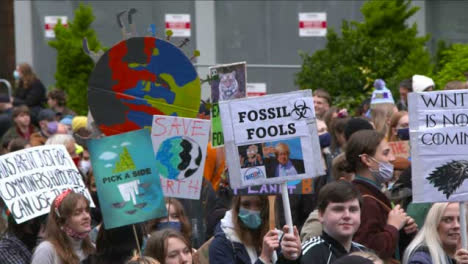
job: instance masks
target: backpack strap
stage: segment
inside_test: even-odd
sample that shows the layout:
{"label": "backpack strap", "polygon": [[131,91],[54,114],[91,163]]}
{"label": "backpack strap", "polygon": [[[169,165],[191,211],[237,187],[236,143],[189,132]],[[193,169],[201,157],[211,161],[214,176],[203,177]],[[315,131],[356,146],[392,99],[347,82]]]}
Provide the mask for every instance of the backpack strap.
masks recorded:
{"label": "backpack strap", "polygon": [[362,194],[362,198],[370,198],[376,201],[380,204],[389,212],[392,210],[389,206],[380,200],[373,196],[368,194],[364,194],[363,196]]}

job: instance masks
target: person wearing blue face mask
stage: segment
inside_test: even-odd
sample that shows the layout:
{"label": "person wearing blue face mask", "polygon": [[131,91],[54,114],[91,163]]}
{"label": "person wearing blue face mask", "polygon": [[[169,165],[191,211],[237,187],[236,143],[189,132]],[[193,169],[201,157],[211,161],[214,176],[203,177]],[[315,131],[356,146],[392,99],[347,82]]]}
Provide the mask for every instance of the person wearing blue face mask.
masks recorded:
{"label": "person wearing blue face mask", "polygon": [[279,230],[269,230],[269,206],[267,196],[235,196],[233,202],[232,209],[228,211],[216,228],[214,238],[211,243],[209,249],[209,257],[210,263],[237,264],[255,264],[272,263],[274,252],[281,247],[281,252],[276,263],[299,263],[301,248],[301,243],[299,238],[299,234],[296,227],[294,227],[294,234],[288,234],[289,230],[286,225],[283,229],[284,233],[280,243]]}
{"label": "person wearing blue face mask", "polygon": [[35,121],[38,114],[45,104],[46,100],[46,89],[35,73],[30,65],[26,63],[20,63],[17,67],[13,74],[16,80],[16,86],[14,90],[14,100],[13,102],[14,106],[25,104],[30,108],[32,120]]}
{"label": "person wearing blue face mask", "polygon": [[177,199],[173,198],[166,198],[166,208],[168,213],[167,217],[156,219],[148,222],[147,226],[149,233],[156,231],[162,230],[168,228],[176,230],[182,233],[187,240],[191,242],[192,235],[192,231],[189,219],[187,217],[184,209],[181,203]]}
{"label": "person wearing blue face mask", "polygon": [[363,200],[361,218],[361,224],[354,237],[354,241],[360,243],[376,252],[382,259],[387,260],[394,258],[398,259],[400,255],[399,248],[399,231],[401,230],[407,234],[415,234],[418,228],[413,218],[409,217],[402,208],[398,205],[393,208],[389,200],[381,190],[384,183],[390,181],[393,176],[393,163],[395,158],[390,147],[383,134],[373,130],[362,130],[353,134],[350,138],[347,144],[346,151],[347,168],[349,172],[354,172],[356,176],[353,183],[359,190],[362,195]]}

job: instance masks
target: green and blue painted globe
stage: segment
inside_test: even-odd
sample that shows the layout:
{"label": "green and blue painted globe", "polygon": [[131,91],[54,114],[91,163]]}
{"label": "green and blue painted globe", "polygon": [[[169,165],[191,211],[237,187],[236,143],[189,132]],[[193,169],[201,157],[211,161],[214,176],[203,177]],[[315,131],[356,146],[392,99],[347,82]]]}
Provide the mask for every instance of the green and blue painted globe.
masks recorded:
{"label": "green and blue painted globe", "polygon": [[182,136],[176,136],[164,140],[160,145],[156,155],[156,168],[159,175],[170,180],[181,180],[191,176],[199,169],[202,158],[202,153],[201,148],[195,141],[190,138]]}
{"label": "green and blue painted globe", "polygon": [[164,115],[184,117],[195,117],[198,112],[201,95],[201,84],[197,73],[190,60],[181,49],[175,46],[170,42],[152,37],[135,37],[120,42],[103,54],[97,63],[89,79],[88,96],[88,101],[91,112],[95,121],[102,132],[107,135],[112,135],[152,126],[153,115]]}

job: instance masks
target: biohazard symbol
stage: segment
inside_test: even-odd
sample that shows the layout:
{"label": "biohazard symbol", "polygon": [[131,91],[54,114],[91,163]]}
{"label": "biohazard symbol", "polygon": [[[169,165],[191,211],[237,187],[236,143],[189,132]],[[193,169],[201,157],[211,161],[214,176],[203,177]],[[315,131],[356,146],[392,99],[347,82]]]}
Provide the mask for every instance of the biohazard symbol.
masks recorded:
{"label": "biohazard symbol", "polygon": [[297,101],[294,103],[294,107],[291,112],[296,118],[297,119],[308,118],[310,113],[312,112],[311,108],[307,106],[305,101],[303,100],[299,101]]}

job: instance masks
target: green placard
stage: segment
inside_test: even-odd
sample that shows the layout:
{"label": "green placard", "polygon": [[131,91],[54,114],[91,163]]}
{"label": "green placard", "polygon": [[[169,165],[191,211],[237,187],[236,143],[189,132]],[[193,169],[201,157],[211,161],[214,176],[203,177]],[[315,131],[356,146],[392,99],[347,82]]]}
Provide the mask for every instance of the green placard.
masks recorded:
{"label": "green placard", "polygon": [[211,117],[212,123],[211,138],[212,146],[216,148],[216,147],[220,147],[224,146],[224,140],[222,127],[221,118],[219,112],[219,105],[218,103],[214,103],[212,107]]}

